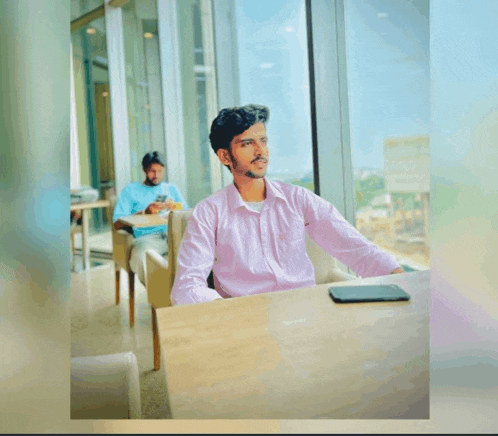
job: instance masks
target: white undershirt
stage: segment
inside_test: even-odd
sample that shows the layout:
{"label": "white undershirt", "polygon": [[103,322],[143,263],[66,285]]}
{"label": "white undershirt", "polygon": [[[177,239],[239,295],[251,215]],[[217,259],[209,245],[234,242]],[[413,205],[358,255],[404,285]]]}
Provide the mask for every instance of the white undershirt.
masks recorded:
{"label": "white undershirt", "polygon": [[249,207],[257,212],[260,212],[262,207],[264,203],[264,200],[260,202],[245,202],[248,207],[249,205]]}

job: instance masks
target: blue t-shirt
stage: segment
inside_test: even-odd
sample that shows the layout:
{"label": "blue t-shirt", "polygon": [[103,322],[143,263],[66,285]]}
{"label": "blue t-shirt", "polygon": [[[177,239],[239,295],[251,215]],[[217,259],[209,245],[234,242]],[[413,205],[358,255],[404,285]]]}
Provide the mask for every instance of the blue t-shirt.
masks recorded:
{"label": "blue t-shirt", "polygon": [[[181,194],[178,188],[173,184],[163,182],[156,186],[148,186],[141,182],[135,182],[126,186],[120,194],[113,213],[113,222],[115,222],[121,217],[134,214],[145,209],[147,206],[155,201],[158,195],[167,195],[167,198],[173,201],[182,203],[182,209],[189,209],[188,204]],[[161,232],[167,232],[167,225],[162,226],[158,226],[138,228],[133,229],[133,235],[137,238],[149,234]]]}

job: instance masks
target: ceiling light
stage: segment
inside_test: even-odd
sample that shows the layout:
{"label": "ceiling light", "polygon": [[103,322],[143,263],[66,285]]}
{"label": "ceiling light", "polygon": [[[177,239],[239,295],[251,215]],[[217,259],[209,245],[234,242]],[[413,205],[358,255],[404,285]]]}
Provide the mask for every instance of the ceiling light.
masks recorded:
{"label": "ceiling light", "polygon": [[259,66],[260,68],[265,69],[269,69],[273,68],[274,64],[272,63],[261,63]]}
{"label": "ceiling light", "polygon": [[86,32],[88,34],[96,34],[97,32],[95,28],[90,28],[92,27],[88,28],[87,27]]}
{"label": "ceiling light", "polygon": [[154,37],[153,33],[149,32],[147,32],[143,34],[144,38],[151,39]]}

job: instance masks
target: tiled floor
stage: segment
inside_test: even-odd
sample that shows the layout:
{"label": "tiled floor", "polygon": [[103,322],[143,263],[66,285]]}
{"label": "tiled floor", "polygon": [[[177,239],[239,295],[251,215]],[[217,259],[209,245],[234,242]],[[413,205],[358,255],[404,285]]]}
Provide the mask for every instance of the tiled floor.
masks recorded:
{"label": "tiled floor", "polygon": [[75,357],[110,354],[131,351],[136,355],[139,367],[142,408],[142,419],[154,419],[171,418],[168,402],[165,379],[163,371],[153,371],[153,361],[151,311],[144,286],[136,279],[135,292],[135,324],[133,328],[129,327],[128,292],[127,274],[122,270],[121,276],[120,305],[115,305],[115,276],[112,261],[97,260],[103,264],[86,271],[71,274],[71,357]]}
{"label": "tiled floor", "polygon": [[[112,237],[111,230],[109,229],[89,236],[89,243],[92,250],[97,250],[105,252],[112,253]],[[75,233],[75,247],[81,249],[82,246],[81,239],[82,236],[81,233]]]}

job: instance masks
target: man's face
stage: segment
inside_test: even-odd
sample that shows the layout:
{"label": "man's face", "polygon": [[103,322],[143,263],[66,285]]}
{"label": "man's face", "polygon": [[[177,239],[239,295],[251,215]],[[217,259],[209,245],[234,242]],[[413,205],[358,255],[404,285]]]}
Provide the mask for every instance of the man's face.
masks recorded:
{"label": "man's face", "polygon": [[240,175],[255,179],[264,177],[266,173],[269,160],[269,149],[267,144],[266,127],[262,122],[255,124],[239,135],[235,136],[230,143],[230,150],[221,150],[224,156],[228,155],[228,161],[223,163],[229,165],[234,175]]}
{"label": "man's face", "polygon": [[160,184],[164,176],[165,170],[164,166],[160,164],[156,163],[149,165],[149,167],[145,170],[146,178],[146,184],[154,186]]}

